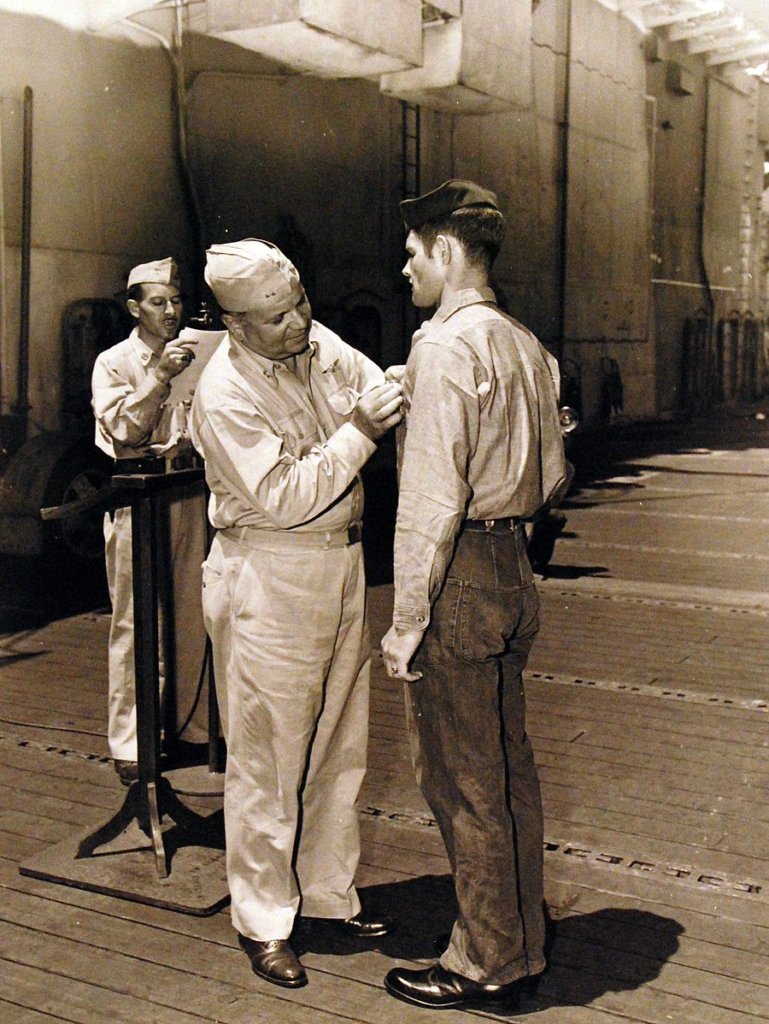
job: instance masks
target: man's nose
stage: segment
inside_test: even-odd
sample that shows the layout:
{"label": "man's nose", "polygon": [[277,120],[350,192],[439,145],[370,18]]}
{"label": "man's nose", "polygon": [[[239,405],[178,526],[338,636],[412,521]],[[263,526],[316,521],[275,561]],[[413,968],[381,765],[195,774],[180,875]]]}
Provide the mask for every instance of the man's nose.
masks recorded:
{"label": "man's nose", "polygon": [[409,262],[408,260],[403,267],[401,272],[403,276],[410,280],[411,278]]}
{"label": "man's nose", "polygon": [[292,327],[306,327],[309,321],[309,317],[303,311],[297,308],[292,311],[290,319],[290,323]]}

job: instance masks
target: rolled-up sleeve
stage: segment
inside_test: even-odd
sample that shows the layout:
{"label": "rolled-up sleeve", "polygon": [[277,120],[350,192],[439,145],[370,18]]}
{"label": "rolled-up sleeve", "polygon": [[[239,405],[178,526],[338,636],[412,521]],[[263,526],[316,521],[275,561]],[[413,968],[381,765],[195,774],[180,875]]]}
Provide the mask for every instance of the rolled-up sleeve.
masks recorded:
{"label": "rolled-up sleeve", "polygon": [[401,463],[394,559],[395,600],[393,622],[397,629],[425,629],[429,623],[431,603],[443,585],[458,531],[471,495],[468,479],[468,462],[477,442],[479,410],[472,360],[462,352],[424,340],[412,352],[407,373],[414,380]]}
{"label": "rolled-up sleeve", "polygon": [[149,440],[171,387],[158,381],[153,372],[148,373],[136,388],[121,376],[117,370],[104,360],[96,360],[92,378],[92,403],[95,417],[103,432],[112,440],[128,447],[139,447]]}
{"label": "rolled-up sleeve", "polygon": [[197,444],[207,462],[216,467],[216,472],[226,483],[227,490],[239,498],[245,507],[257,509],[276,529],[288,529],[310,521],[328,509],[354,481],[360,469],[376,448],[375,443],[349,423],[342,424],[327,441],[313,445],[301,458],[288,452],[283,440],[255,410],[252,401],[229,396],[227,402],[207,412],[196,428]]}

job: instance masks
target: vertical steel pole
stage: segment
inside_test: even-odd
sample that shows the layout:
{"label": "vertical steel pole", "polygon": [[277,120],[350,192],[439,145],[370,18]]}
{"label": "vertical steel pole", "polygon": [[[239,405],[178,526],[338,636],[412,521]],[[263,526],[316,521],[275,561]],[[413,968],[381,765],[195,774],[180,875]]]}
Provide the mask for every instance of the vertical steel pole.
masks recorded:
{"label": "vertical steel pole", "polygon": [[21,422],[21,440],[26,439],[28,411],[29,375],[30,284],[31,252],[32,152],[33,92],[28,85],[24,91],[23,136],[22,218],[21,237],[20,327],[18,361],[18,392],[16,412]]}
{"label": "vertical steel pole", "polygon": [[560,362],[564,355],[568,329],[567,319],[568,277],[568,251],[569,239],[568,224],[570,193],[569,182],[570,110],[572,42],[572,23],[573,19],[572,2],[568,0],[566,7],[566,24],[565,59],[562,120],[561,125],[561,193],[560,216],[560,236],[559,293],[560,313],[556,357]]}

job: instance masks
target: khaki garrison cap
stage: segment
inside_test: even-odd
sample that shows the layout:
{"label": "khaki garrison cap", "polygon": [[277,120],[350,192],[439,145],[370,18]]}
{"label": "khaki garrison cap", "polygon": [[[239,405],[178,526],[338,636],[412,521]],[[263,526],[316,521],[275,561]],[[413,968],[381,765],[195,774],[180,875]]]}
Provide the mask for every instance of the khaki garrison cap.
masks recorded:
{"label": "khaki garrison cap", "polygon": [[127,289],[137,284],[155,283],[178,286],[179,282],[178,268],[176,263],[171,257],[164,259],[138,265],[131,270],[128,277]]}
{"label": "khaki garrison cap", "polygon": [[400,204],[401,215],[407,228],[414,229],[431,220],[448,215],[456,210],[467,207],[483,207],[498,210],[496,194],[470,181],[457,179],[451,179],[435,189],[417,198],[404,200]]}
{"label": "khaki garrison cap", "polygon": [[207,251],[205,278],[223,311],[232,313],[249,311],[274,296],[285,285],[292,285],[299,280],[299,273],[285,255],[274,244],[258,239],[248,238],[237,242],[212,245]]}

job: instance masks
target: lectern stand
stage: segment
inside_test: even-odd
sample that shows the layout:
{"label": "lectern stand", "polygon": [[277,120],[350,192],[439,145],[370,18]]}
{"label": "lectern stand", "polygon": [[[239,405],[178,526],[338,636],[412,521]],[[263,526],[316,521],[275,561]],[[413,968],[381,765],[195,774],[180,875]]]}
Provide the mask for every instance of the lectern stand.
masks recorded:
{"label": "lectern stand", "polygon": [[[158,602],[158,518],[162,497],[203,479],[202,469],[186,469],[157,474],[120,475],[113,477],[112,506],[130,504],[132,517],[132,543],[138,761],[138,780],[131,785],[121,808],[104,824],[79,839],[67,840],[19,865],[22,874],[195,914],[212,914],[229,900],[224,864],[223,816],[220,810],[205,816],[185,806],[161,771]],[[217,777],[218,715],[209,715],[209,766],[195,771]],[[213,694],[211,661],[209,657],[209,695]],[[209,786],[198,789],[209,793],[217,788]],[[215,711],[215,700],[210,699],[209,710]]]}

